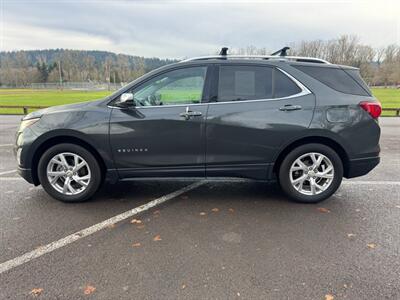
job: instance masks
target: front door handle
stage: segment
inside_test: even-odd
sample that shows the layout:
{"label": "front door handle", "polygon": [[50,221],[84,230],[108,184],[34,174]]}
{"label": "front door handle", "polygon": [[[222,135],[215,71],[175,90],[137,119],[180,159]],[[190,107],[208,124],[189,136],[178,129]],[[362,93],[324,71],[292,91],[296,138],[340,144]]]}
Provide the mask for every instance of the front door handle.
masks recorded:
{"label": "front door handle", "polygon": [[191,111],[189,107],[187,107],[185,112],[180,113],[180,117],[182,117],[186,120],[188,120],[192,117],[198,116],[202,116],[202,113],[201,112]]}
{"label": "front door handle", "polygon": [[303,108],[299,105],[295,105],[287,104],[289,105],[284,105],[284,106],[279,108],[280,111],[289,111],[300,110]]}

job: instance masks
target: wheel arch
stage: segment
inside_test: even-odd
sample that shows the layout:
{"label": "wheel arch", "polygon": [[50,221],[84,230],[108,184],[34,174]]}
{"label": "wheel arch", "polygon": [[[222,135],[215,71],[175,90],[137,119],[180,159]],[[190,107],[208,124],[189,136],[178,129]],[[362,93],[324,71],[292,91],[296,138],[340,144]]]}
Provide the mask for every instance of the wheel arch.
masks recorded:
{"label": "wheel arch", "polygon": [[32,157],[31,167],[32,171],[32,178],[35,185],[39,185],[40,181],[38,175],[38,167],[39,161],[44,152],[53,146],[63,143],[67,143],[74,144],[80,146],[84,148],[92,154],[98,162],[99,164],[102,176],[102,181],[104,178],[106,170],[106,166],[104,160],[94,146],[80,138],[75,136],[63,135],[57,136],[51,137],[42,142],[36,149]]}
{"label": "wheel arch", "polygon": [[273,168],[273,173],[278,175],[280,166],[282,162],[289,152],[298,147],[306,144],[315,143],[322,144],[329,147],[335,151],[339,156],[342,162],[343,166],[344,176],[346,177],[348,173],[349,169],[349,156],[344,147],[337,141],[329,137],[321,136],[307,136],[309,137],[304,137],[296,140],[287,145],[281,150],[279,154],[275,160]]}

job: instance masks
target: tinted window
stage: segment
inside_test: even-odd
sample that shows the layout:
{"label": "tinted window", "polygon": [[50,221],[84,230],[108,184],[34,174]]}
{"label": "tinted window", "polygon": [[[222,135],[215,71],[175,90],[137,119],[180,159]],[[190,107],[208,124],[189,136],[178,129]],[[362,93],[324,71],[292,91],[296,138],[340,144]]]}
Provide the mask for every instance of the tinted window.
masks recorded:
{"label": "tinted window", "polygon": [[206,67],[192,67],[190,68],[184,68],[164,73],[150,80],[132,91],[134,95],[134,101],[137,106],[170,105],[177,104],[183,104],[198,103],[201,101],[206,72]]}
{"label": "tinted window", "polygon": [[351,76],[342,69],[338,68],[325,67],[307,66],[293,66],[296,68],[316,79],[333,89],[345,93],[358,95],[369,96],[369,93]]}
{"label": "tinted window", "polygon": [[344,71],[348,74],[361,86],[362,86],[365,91],[370,95],[372,95],[372,94],[368,86],[362,78],[358,69],[344,69]]}
{"label": "tinted window", "polygon": [[274,72],[274,98],[279,98],[286,97],[292,95],[297,94],[301,92],[301,90],[292,80],[279,70],[275,69]]}
{"label": "tinted window", "polygon": [[248,66],[221,66],[219,73],[218,96],[218,101],[230,101],[262,99],[267,99],[272,98],[272,68],[268,67]]}

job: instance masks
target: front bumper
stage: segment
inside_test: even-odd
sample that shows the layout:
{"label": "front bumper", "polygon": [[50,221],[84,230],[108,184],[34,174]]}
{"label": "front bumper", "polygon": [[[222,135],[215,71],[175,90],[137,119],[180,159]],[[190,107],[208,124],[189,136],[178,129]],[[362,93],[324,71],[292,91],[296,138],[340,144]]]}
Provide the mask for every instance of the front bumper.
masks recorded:
{"label": "front bumper", "polygon": [[347,171],[345,175],[346,178],[352,178],[365,175],[368,173],[378,165],[380,161],[380,156],[375,156],[377,157],[372,157],[357,159],[350,160],[349,162]]}
{"label": "front bumper", "polygon": [[19,167],[18,167],[17,171],[19,175],[25,179],[29,183],[37,185],[34,180],[32,175],[32,171],[31,169],[27,169]]}

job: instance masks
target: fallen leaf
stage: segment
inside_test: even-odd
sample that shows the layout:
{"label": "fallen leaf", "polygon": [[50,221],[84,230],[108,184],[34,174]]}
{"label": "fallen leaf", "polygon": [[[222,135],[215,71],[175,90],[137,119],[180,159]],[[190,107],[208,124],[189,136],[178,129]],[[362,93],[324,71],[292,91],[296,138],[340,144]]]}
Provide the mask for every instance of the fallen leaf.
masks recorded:
{"label": "fallen leaf", "polygon": [[232,208],[227,209],[229,210],[229,212],[233,213],[234,211],[234,209]]}
{"label": "fallen leaf", "polygon": [[357,236],[355,235],[357,234],[350,233],[346,235],[350,238]]}
{"label": "fallen leaf", "polygon": [[322,213],[330,213],[330,210],[326,208],[322,207],[317,208],[318,211]]}
{"label": "fallen leaf", "polygon": [[214,208],[210,210],[213,212],[218,212],[220,210],[218,208]]}
{"label": "fallen leaf", "polygon": [[140,247],[141,245],[141,243],[139,242],[135,243],[133,243],[132,246],[135,247]]}
{"label": "fallen leaf", "polygon": [[39,296],[43,291],[43,288],[35,288],[31,290],[30,294],[35,296]]}
{"label": "fallen leaf", "polygon": [[367,247],[371,249],[377,248],[375,247],[378,246],[374,243],[371,243],[367,244]]}
{"label": "fallen leaf", "polygon": [[96,289],[96,288],[90,285],[87,285],[84,290],[84,294],[87,295],[92,294]]}
{"label": "fallen leaf", "polygon": [[130,222],[130,223],[135,224],[140,224],[143,222],[140,220],[136,219],[132,219]]}
{"label": "fallen leaf", "polygon": [[328,295],[325,295],[325,300],[333,300],[334,298],[334,296],[330,294],[326,294]]}
{"label": "fallen leaf", "polygon": [[153,239],[153,241],[161,241],[162,240],[160,236],[161,235],[156,235]]}
{"label": "fallen leaf", "polygon": [[200,216],[205,216],[207,214],[204,212],[200,212]]}
{"label": "fallen leaf", "polygon": [[184,283],[181,287],[182,290],[186,288],[186,285]]}
{"label": "fallen leaf", "polygon": [[107,226],[107,227],[111,229],[111,228],[115,228],[115,224],[111,224]]}

